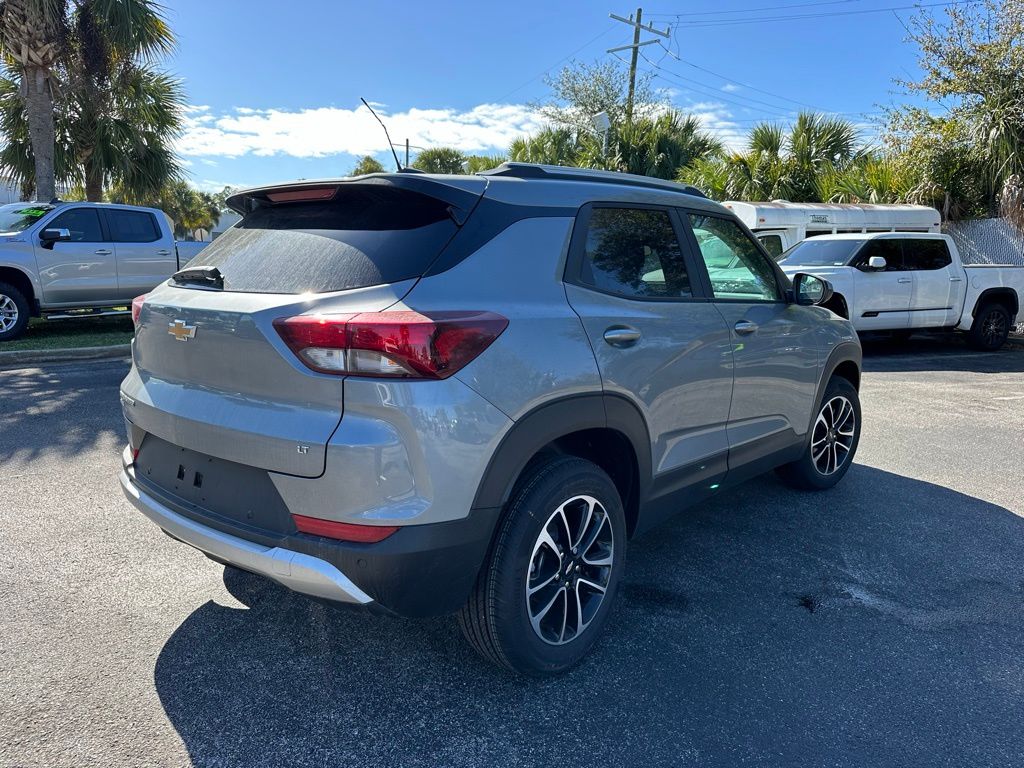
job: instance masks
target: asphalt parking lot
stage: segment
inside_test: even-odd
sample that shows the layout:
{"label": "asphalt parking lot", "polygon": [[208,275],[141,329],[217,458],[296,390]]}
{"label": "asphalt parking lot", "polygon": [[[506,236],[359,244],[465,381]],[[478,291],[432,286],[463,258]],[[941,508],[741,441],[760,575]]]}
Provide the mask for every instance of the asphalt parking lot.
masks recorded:
{"label": "asphalt parking lot", "polygon": [[452,620],[402,621],[340,612],[240,572],[230,572],[164,536],[124,501],[117,482],[123,434],[116,388],[127,367],[121,360],[0,372],[0,766],[333,765],[1011,766],[1024,764],[1024,347],[984,355],[940,339],[868,346],[862,391],[865,427],[855,467],[839,487],[823,494],[797,494],[767,475],[676,519],[630,546],[625,589],[605,638],[585,664],[564,678],[539,682],[508,676],[473,656]]}

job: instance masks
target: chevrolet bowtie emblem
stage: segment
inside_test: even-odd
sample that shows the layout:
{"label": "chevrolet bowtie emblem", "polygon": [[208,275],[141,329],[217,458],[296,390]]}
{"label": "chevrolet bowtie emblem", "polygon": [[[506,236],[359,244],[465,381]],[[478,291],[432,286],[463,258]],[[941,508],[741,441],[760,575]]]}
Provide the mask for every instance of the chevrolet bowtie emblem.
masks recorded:
{"label": "chevrolet bowtie emblem", "polygon": [[168,333],[176,338],[176,340],[184,342],[194,338],[196,334],[196,326],[192,325],[188,325],[182,320],[178,319],[170,323]]}

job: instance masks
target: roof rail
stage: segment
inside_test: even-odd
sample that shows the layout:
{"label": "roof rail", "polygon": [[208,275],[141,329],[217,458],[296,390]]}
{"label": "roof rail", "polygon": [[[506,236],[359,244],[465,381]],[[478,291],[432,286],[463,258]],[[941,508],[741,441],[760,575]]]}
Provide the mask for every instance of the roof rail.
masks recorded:
{"label": "roof rail", "polygon": [[483,176],[490,176],[567,181],[583,181],[649,188],[707,198],[701,190],[693,186],[656,178],[625,173],[572,167],[515,162],[505,162],[495,168],[476,174]]}

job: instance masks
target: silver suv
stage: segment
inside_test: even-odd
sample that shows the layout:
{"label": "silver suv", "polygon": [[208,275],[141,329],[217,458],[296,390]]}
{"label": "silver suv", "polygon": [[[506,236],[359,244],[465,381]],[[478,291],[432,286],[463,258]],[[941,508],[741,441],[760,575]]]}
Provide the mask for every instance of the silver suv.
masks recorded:
{"label": "silver suv", "polygon": [[239,192],[228,201],[244,218],[167,282],[135,302],[134,366],[120,388],[129,439],[121,482],[128,499],[165,532],[227,565],[255,572],[308,595],[409,617],[456,612],[465,637],[484,657],[514,670],[537,675],[561,672],[581,659],[600,635],[623,575],[627,541],[688,506],[773,467],[795,487],[821,490],[837,483],[851,465],[860,432],[860,348],[851,324],[818,305],[829,298],[828,282],[804,275],[789,281],[735,215],[687,186],[629,175],[510,163],[476,176],[438,176],[409,172],[271,186]]}

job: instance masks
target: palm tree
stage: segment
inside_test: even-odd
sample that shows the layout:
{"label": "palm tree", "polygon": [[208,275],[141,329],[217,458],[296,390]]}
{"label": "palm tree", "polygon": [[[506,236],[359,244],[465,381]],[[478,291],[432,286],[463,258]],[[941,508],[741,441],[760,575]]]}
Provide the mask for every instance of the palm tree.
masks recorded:
{"label": "palm tree", "polygon": [[546,127],[532,136],[518,138],[514,140],[509,150],[509,157],[512,161],[565,166],[577,166],[581,148],[573,129]]}
{"label": "palm tree", "polygon": [[[175,41],[156,4],[148,0],[77,0],[64,24],[67,30],[54,71],[61,84],[56,107],[56,140],[53,152],[55,177],[67,185],[84,185],[87,200],[101,201],[104,188],[114,183],[138,196],[156,196],[165,184],[181,174],[171,143],[181,128],[184,97],[180,82],[151,66],[154,58],[171,50]],[[4,128],[9,143],[0,151],[0,169],[21,182],[35,177],[33,144],[26,143],[30,115],[10,94],[19,87],[14,78],[0,79],[0,127]]]}
{"label": "palm tree", "polygon": [[[0,6],[0,51],[13,62],[17,72],[19,84],[16,93],[25,114],[26,130],[24,139],[32,148],[32,177],[35,181],[36,195],[39,199],[50,200],[56,196],[55,171],[55,142],[53,69],[61,53],[61,45],[66,33],[66,0],[4,0]],[[5,89],[5,96],[11,97],[9,90]]]}
{"label": "palm tree", "polygon": [[367,175],[373,173],[383,173],[385,169],[383,165],[371,155],[367,155],[362,157],[356,165],[348,175],[353,176]]}
{"label": "palm tree", "polygon": [[467,158],[460,150],[448,147],[438,147],[421,151],[411,167],[430,173],[451,174],[464,174],[464,164]]}
{"label": "palm tree", "polygon": [[822,202],[829,196],[822,194],[826,179],[838,177],[863,159],[857,129],[848,121],[813,113],[800,113],[788,131],[778,124],[761,123],[753,127],[748,136],[748,148],[746,152],[732,154],[722,159],[696,163],[693,168],[682,173],[679,179],[704,189],[710,196],[720,199],[769,200],[781,198],[796,202]]}
{"label": "palm tree", "polygon": [[684,116],[674,111],[668,111],[654,118],[641,118],[616,128],[610,141],[611,167],[619,171],[665,179],[674,179],[682,168],[690,167],[698,159],[720,155],[723,150],[722,143],[702,129],[699,120],[692,115]]}

